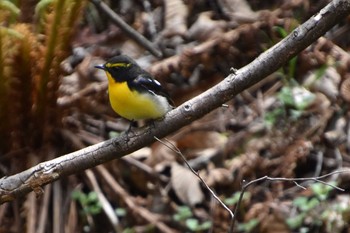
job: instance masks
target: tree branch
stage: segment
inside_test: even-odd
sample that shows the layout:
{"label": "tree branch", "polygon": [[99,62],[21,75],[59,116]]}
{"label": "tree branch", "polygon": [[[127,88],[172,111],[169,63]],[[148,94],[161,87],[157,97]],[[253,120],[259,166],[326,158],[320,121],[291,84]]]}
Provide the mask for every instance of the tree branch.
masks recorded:
{"label": "tree branch", "polygon": [[258,82],[268,75],[275,71],[294,56],[324,34],[343,18],[350,12],[350,2],[347,0],[335,0],[330,3],[317,14],[312,17],[306,22],[293,31],[289,36],[262,54],[252,62],[224,79],[223,81],[196,97],[186,102],[177,108],[167,114],[163,120],[155,122],[154,127],[136,129],[133,134],[129,132],[129,137],[124,133],[117,137],[80,150],[37,165],[20,173],[0,179],[0,204],[9,201],[33,191],[37,194],[43,193],[41,187],[62,177],[73,174],[117,158],[120,158],[155,141],[154,136],[161,138],[200,118],[211,111],[219,107],[239,93]]}
{"label": "tree branch", "polygon": [[92,3],[100,10],[115,24],[136,42],[145,48],[155,56],[159,58],[160,57],[162,57],[162,53],[158,50],[157,50],[155,45],[138,32],[133,28],[126,23],[125,21],[106,4],[103,1],[99,0],[91,0]]}

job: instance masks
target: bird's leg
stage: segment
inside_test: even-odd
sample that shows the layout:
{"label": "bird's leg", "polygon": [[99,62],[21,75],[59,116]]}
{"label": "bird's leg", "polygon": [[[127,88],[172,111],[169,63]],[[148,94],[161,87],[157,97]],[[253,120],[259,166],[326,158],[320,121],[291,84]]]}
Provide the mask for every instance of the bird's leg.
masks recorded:
{"label": "bird's leg", "polygon": [[150,134],[152,131],[152,129],[156,128],[156,120],[155,119],[151,119],[147,121],[147,129],[149,132]]}
{"label": "bird's leg", "polygon": [[136,125],[134,124],[137,124],[137,122],[133,120],[130,120],[130,123],[128,128],[125,132],[127,140],[128,142],[129,140],[129,133],[132,132],[133,134],[132,129],[132,127]]}
{"label": "bird's leg", "polygon": [[156,127],[155,122],[155,120],[153,119],[151,119],[149,125],[151,126],[149,128],[151,129]]}

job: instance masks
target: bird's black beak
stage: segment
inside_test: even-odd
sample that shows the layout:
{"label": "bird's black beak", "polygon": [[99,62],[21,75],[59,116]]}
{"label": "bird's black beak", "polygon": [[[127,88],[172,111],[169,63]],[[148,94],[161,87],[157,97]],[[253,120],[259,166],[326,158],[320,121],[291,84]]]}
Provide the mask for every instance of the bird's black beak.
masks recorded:
{"label": "bird's black beak", "polygon": [[105,66],[102,64],[98,65],[93,66],[98,69],[105,70]]}

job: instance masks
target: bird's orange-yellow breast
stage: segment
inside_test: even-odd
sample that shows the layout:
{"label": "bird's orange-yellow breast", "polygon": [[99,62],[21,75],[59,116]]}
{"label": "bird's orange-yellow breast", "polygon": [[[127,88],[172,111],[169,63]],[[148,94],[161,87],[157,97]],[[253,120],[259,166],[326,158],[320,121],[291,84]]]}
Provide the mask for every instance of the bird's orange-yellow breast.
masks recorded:
{"label": "bird's orange-yellow breast", "polygon": [[[115,112],[121,116],[125,118],[130,120],[149,119],[156,119],[161,117],[169,110],[168,105],[164,106],[163,102],[167,100],[164,97],[158,96],[158,99],[150,93],[138,93],[140,92],[130,90],[126,82],[116,82],[107,71],[109,86],[108,84],[109,99],[112,107]],[[162,97],[164,100],[162,102]]]}

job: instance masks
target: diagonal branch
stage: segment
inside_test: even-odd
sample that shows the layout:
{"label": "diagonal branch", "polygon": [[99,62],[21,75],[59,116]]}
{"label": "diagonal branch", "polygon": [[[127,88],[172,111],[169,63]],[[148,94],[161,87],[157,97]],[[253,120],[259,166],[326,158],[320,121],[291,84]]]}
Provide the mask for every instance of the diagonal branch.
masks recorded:
{"label": "diagonal branch", "polygon": [[92,3],[100,10],[115,24],[129,36],[139,44],[145,48],[155,56],[157,57],[161,57],[163,55],[156,49],[155,45],[142,35],[133,28],[128,25],[120,16],[111,9],[110,10],[109,6],[102,1],[100,0],[91,0]]}
{"label": "diagonal branch", "polygon": [[324,34],[342,19],[348,15],[350,11],[350,1],[346,0],[334,0],[317,14],[296,29],[286,38],[262,54],[251,63],[225,78],[223,81],[196,97],[186,102],[166,115],[162,121],[155,122],[154,127],[137,129],[128,137],[124,133],[117,137],[80,150],[37,165],[20,173],[0,179],[0,203],[11,201],[32,191],[39,195],[42,191],[42,186],[52,182],[64,176],[70,175],[109,161],[113,159],[120,158],[155,141],[154,136],[161,138],[202,117],[206,114],[225,103],[239,93],[263,79],[268,75],[275,71],[285,63],[313,42]]}

